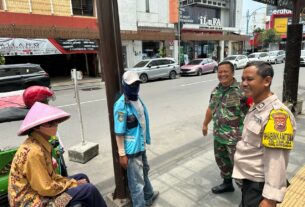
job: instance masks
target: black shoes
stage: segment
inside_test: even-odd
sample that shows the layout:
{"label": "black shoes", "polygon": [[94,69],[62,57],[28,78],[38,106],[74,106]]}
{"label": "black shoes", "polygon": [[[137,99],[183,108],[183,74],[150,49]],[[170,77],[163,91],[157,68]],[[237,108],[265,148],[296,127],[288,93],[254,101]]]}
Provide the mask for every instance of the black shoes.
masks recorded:
{"label": "black shoes", "polygon": [[153,202],[155,201],[159,194],[159,191],[155,191],[152,193],[154,193],[151,199],[147,201],[145,201],[145,206],[152,206]]}
{"label": "black shoes", "polygon": [[234,192],[235,189],[234,188],[232,181],[232,179],[224,179],[223,183],[219,185],[214,187],[211,189],[214,194],[219,194],[227,192]]}

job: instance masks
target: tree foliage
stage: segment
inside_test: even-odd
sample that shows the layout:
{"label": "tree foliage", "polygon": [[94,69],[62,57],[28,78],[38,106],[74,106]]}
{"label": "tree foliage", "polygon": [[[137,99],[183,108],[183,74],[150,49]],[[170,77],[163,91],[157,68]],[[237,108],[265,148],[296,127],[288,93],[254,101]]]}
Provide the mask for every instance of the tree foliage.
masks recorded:
{"label": "tree foliage", "polygon": [[5,64],[5,60],[4,56],[0,54],[0,65]]}
{"label": "tree foliage", "polygon": [[280,36],[276,33],[274,29],[267,29],[269,30],[265,30],[261,32],[260,36],[260,40],[263,44],[264,46],[268,46],[270,42],[271,43],[276,43],[281,41],[281,40]]}

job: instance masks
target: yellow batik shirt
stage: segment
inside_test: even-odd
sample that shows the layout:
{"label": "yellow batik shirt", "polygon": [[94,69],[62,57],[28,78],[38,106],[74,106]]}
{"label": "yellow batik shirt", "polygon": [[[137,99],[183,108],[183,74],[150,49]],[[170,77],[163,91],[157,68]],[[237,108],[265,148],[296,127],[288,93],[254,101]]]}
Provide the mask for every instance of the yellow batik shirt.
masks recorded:
{"label": "yellow batik shirt", "polygon": [[9,183],[8,190],[10,206],[15,207],[31,207],[46,206],[51,202],[56,203],[56,206],[65,206],[71,198],[68,194],[63,192],[69,188],[78,186],[76,180],[67,178],[60,175],[56,174],[53,168],[51,155],[52,145],[46,140],[38,134],[34,132],[25,141],[19,148],[13,160],[9,177]]}

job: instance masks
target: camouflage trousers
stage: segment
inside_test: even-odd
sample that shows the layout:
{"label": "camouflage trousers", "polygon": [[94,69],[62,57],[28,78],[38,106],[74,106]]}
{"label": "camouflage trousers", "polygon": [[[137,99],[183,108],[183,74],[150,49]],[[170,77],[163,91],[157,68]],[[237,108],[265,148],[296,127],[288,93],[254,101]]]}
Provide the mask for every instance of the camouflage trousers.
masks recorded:
{"label": "camouflage trousers", "polygon": [[214,141],[214,154],[216,162],[220,170],[221,177],[225,179],[231,179],[232,177],[233,168],[234,164],[234,154],[236,150],[236,145],[231,145],[223,144],[215,140]]}

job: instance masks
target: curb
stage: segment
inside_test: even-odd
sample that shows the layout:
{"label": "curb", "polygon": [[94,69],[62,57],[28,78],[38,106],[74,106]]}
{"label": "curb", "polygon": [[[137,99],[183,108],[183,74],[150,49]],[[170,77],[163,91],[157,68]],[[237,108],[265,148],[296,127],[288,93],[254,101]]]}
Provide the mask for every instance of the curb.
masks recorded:
{"label": "curb", "polygon": [[[69,90],[74,89],[74,83],[71,81],[68,82],[60,83],[51,84],[51,86],[52,90],[56,91],[65,90]],[[105,83],[100,80],[96,80],[98,81],[79,82],[78,86],[79,86],[80,89],[89,88],[99,87],[102,88],[104,84]]]}

